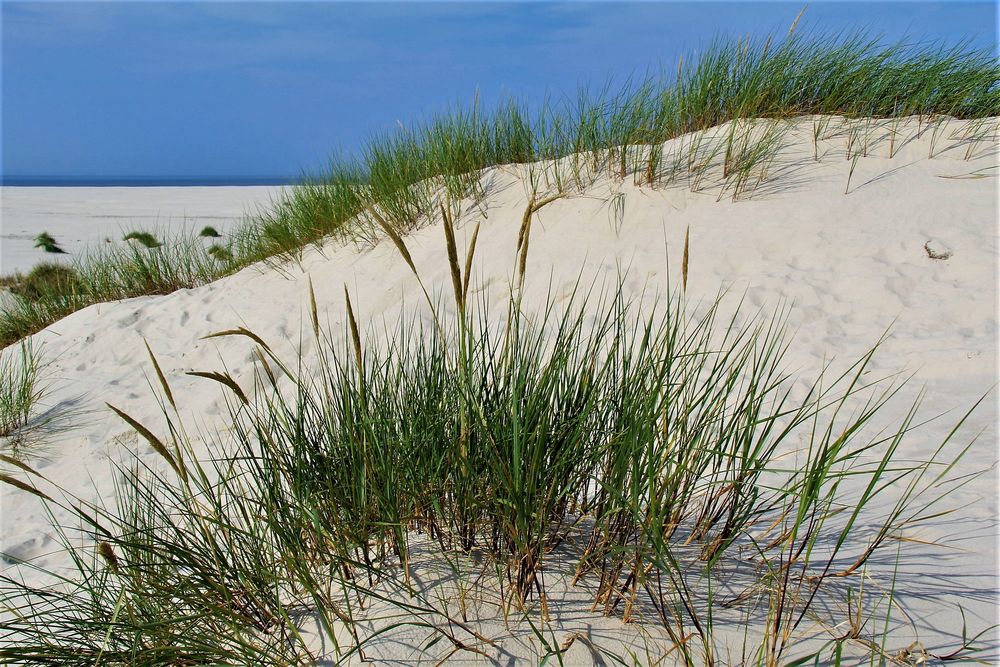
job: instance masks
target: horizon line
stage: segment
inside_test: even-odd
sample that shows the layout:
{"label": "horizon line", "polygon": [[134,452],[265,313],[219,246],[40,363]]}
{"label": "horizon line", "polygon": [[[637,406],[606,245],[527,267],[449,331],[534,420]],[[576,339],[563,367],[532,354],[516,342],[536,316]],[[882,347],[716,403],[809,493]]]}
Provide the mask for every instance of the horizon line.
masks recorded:
{"label": "horizon line", "polygon": [[76,175],[61,176],[41,175],[0,175],[0,186],[11,187],[33,187],[56,186],[72,187],[99,186],[131,186],[144,185],[148,186],[167,185],[292,185],[301,183],[306,177],[302,176],[272,175],[199,175],[195,176],[185,175],[96,176]]}

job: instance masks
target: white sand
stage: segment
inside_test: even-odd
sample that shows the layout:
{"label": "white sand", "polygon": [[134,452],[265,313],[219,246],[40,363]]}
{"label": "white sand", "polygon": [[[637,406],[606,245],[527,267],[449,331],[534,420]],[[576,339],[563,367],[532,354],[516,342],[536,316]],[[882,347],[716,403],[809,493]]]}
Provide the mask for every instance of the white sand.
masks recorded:
{"label": "white sand", "polygon": [[[148,231],[162,236],[162,232],[186,230],[196,233],[208,224],[222,233],[243,220],[245,214],[267,204],[284,189],[270,186],[222,187],[5,187],[0,188],[0,275],[18,271],[25,272],[40,261],[68,262],[82,254],[87,247],[120,240],[128,231]],[[44,231],[52,235],[66,254],[46,253],[34,247],[35,236]]]}
{"label": "white sand", "polygon": [[[898,649],[918,638],[928,647],[948,645],[962,629],[957,605],[964,607],[973,634],[997,621],[997,397],[997,324],[998,212],[995,144],[980,147],[969,161],[959,140],[960,125],[946,128],[934,159],[928,159],[929,131],[905,144],[890,161],[882,144],[859,161],[845,196],[850,161],[844,159],[843,136],[821,143],[821,162],[812,161],[811,125],[802,123],[782,159],[797,166],[748,201],[717,200],[718,189],[695,193],[681,186],[659,190],[606,180],[541,209],[531,231],[526,302],[541,303],[548,292],[566,296],[583,269],[584,284],[610,284],[628,266],[627,289],[637,295],[646,286],[664,290],[668,252],[671,282],[677,285],[684,230],[690,226],[691,251],[689,297],[710,299],[724,286],[737,298],[745,292],[748,309],[792,303],[790,318],[795,334],[788,365],[811,377],[832,357],[847,363],[859,357],[890,327],[892,332],[872,367],[876,374],[904,371],[915,376],[887,416],[902,417],[919,388],[926,388],[923,416],[951,411],[907,440],[905,458],[926,456],[963,412],[986,392],[993,392],[958,434],[967,441],[982,432],[955,474],[987,471],[949,498],[961,510],[907,537],[947,542],[947,547],[905,544],[896,591],[914,624],[893,634],[889,648]],[[124,443],[136,443],[126,426],[103,406],[109,400],[146,424],[163,424],[149,384],[150,371],[143,342],[147,339],[191,422],[211,426],[227,411],[216,383],[183,375],[185,371],[227,369],[236,378],[249,379],[255,363],[247,340],[201,340],[207,334],[242,324],[289,356],[308,324],[308,276],[315,286],[322,318],[338,336],[344,324],[343,285],[349,286],[361,321],[376,324],[422,302],[413,278],[390,242],[371,248],[327,246],[281,272],[255,267],[201,288],[92,306],[50,326],[36,336],[51,364],[52,389],[45,406],[73,415],[67,428],[48,439],[34,463],[50,479],[87,499],[112,493],[109,459],[120,457]],[[483,178],[493,184],[480,234],[473,281],[497,300],[507,295],[518,227],[528,198],[522,170],[498,167]],[[20,235],[33,236],[48,210],[61,210],[60,219],[97,215],[106,221],[117,205],[136,216],[136,193],[92,189],[81,202],[59,191],[35,189],[4,190],[4,262],[23,262],[24,252],[8,248],[8,211],[19,211]],[[32,496],[2,487],[2,551],[58,565],[44,513]],[[447,297],[450,285],[441,226],[434,221],[405,239],[424,281]],[[246,202],[225,189],[182,188],[170,190],[171,214],[234,216]],[[610,648],[625,629],[617,619],[586,614],[578,602],[573,621],[553,629],[561,640],[572,627],[592,626]],[[388,640],[372,650],[376,656],[410,662],[416,655]],[[459,222],[459,243],[463,248],[483,211],[468,206]],[[625,194],[625,216],[619,227],[607,199],[616,191]],[[536,650],[525,637],[504,645],[513,655],[528,658]],[[570,665],[591,661],[581,643],[567,659]],[[892,576],[893,546],[878,577]],[[936,254],[951,251],[949,259],[929,258],[925,244]],[[914,135],[915,122],[902,129]],[[152,463],[156,456],[140,446]]]}

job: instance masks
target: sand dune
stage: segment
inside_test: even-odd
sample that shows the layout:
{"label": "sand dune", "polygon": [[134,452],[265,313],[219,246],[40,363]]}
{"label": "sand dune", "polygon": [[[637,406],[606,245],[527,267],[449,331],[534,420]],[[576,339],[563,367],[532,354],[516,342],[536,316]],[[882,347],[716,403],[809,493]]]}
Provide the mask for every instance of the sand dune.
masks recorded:
{"label": "sand dune", "polygon": [[[807,118],[797,124],[780,159],[788,168],[748,198],[734,201],[710,184],[697,193],[684,186],[653,189],[606,177],[541,209],[532,228],[524,302],[539,307],[551,295],[564,301],[577,285],[611,288],[621,277],[628,293],[652,306],[670,286],[678,287],[684,234],[690,229],[690,262],[687,297],[692,307],[724,290],[731,305],[743,298],[746,311],[787,306],[794,336],[787,360],[795,371],[812,376],[831,358],[852,362],[890,331],[871,369],[876,374],[914,374],[892,414],[900,417],[920,388],[926,390],[922,415],[948,414],[916,433],[905,456],[919,459],[980,396],[993,391],[961,430],[960,438],[979,437],[955,474],[982,473],[950,498],[961,511],[906,537],[950,544],[941,547],[915,543],[900,563],[897,588],[913,625],[896,629],[890,648],[902,648],[918,638],[925,646],[948,644],[961,629],[956,610],[961,604],[976,631],[995,622],[997,583],[997,343],[998,192],[995,143],[981,146],[968,158],[957,121],[947,128],[932,159],[929,131],[919,135],[915,120],[904,123],[902,132],[913,137],[890,159],[880,143],[854,165],[843,156],[843,137],[822,141],[816,161]],[[33,336],[50,362],[46,410],[66,415],[28,457],[48,479],[85,498],[109,498],[113,491],[110,462],[135,449],[153,465],[157,459],[103,403],[112,402],[146,425],[162,425],[144,342],[149,344],[170,382],[182,413],[206,433],[223,426],[228,412],[218,385],[184,372],[226,369],[247,388],[258,361],[246,339],[203,339],[212,332],[246,326],[291,359],[301,344],[307,357],[313,352],[308,332],[309,282],[314,286],[321,319],[336,338],[345,330],[343,287],[348,286],[362,325],[377,328],[406,309],[421,309],[423,297],[395,247],[387,241],[368,248],[328,244],[280,267],[257,265],[200,288],[91,306]],[[250,201],[263,201],[272,191],[187,188],[157,191],[165,199],[146,202],[147,191],[8,189],[4,189],[4,271],[26,267],[31,256],[20,248],[42,226],[76,250],[76,222],[102,237],[118,218],[144,221],[183,218],[189,223],[230,224]],[[526,165],[492,168],[482,176],[489,192],[483,203],[464,202],[458,222],[459,247],[466,245],[476,223],[481,223],[472,287],[479,296],[502,303],[510,292],[518,227],[528,199]],[[53,567],[62,563],[40,504],[30,495],[2,486],[2,552]],[[440,220],[431,220],[405,239],[424,283],[448,305],[450,284]],[[578,600],[554,631],[557,638],[590,626],[595,643],[615,642],[620,632],[643,644],[636,628],[582,609]],[[407,663],[417,656],[404,635],[375,644],[368,655]],[[531,657],[530,633],[513,633],[496,659]],[[570,665],[588,662],[592,657],[582,642],[565,657]]]}

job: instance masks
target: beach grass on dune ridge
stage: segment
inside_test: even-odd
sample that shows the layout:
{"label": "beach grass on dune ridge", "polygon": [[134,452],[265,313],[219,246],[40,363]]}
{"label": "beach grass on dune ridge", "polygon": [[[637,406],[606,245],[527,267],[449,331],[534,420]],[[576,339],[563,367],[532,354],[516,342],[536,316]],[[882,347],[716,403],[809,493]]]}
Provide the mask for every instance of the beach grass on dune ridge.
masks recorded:
{"label": "beach grass on dune ridge", "polygon": [[[529,195],[582,188],[602,174],[634,178],[637,184],[656,186],[682,184],[693,189],[705,188],[710,171],[720,165],[722,180],[719,196],[746,197],[770,177],[770,162],[781,144],[782,120],[805,114],[836,115],[852,118],[900,118],[917,115],[933,125],[942,118],[979,119],[1000,115],[1000,67],[990,51],[930,44],[884,44],[863,34],[827,37],[796,34],[793,29],[785,37],[713,43],[696,58],[682,60],[675,73],[632,83],[619,89],[582,90],[577,97],[534,107],[508,100],[487,113],[478,104],[390,134],[373,137],[358,157],[333,162],[326,173],[308,179],[238,227],[209,259],[205,246],[181,239],[140,257],[130,250],[87,254],[75,263],[82,281],[71,290],[53,290],[26,302],[23,298],[0,311],[0,344],[9,344],[78,309],[94,303],[200,285],[259,261],[291,257],[329,237],[370,242],[381,236],[384,222],[402,234],[433,215],[442,191],[453,199],[488,195],[480,179],[481,170],[497,165],[543,163],[548,166],[529,168]],[[769,119],[762,132],[751,123],[732,123],[723,138],[713,142],[698,133],[733,120]],[[665,141],[694,133],[675,155],[665,155],[659,148]],[[984,137],[965,140],[971,152],[994,133],[984,123]]]}

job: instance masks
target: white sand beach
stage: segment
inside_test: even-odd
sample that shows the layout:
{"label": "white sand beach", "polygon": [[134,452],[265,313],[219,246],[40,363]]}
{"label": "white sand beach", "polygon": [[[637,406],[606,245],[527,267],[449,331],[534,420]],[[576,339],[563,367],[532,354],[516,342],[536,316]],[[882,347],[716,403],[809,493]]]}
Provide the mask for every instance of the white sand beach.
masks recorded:
{"label": "white sand beach", "polygon": [[[685,233],[690,234],[686,300],[694,312],[723,292],[726,313],[742,300],[742,314],[787,308],[791,339],[785,366],[798,377],[814,378],[826,364],[843,370],[887,334],[870,367],[871,376],[912,376],[871,429],[901,420],[922,391],[919,421],[939,416],[907,436],[901,458],[913,461],[929,456],[949,430],[982,396],[987,397],[955,435],[955,443],[975,441],[951,473],[969,479],[946,498],[952,512],[898,536],[867,569],[872,588],[894,585],[896,606],[886,651],[897,652],[916,643],[944,654],[960,643],[963,609],[970,634],[997,623],[998,551],[998,217],[997,142],[990,140],[970,149],[959,120],[931,132],[908,119],[898,129],[906,139],[889,159],[887,141],[876,141],[860,160],[844,159],[845,137],[831,130],[814,150],[809,118],[797,120],[770,179],[750,196],[735,200],[709,181],[699,192],[683,185],[652,188],[607,176],[538,210],[531,231],[523,303],[526,310],[541,308],[550,296],[563,304],[576,287],[612,290],[621,276],[626,294],[651,309],[680,284]],[[320,322],[336,340],[345,332],[344,287],[350,292],[361,329],[379,331],[407,311],[424,309],[423,294],[395,246],[386,239],[369,248],[331,242],[279,267],[258,264],[202,287],[90,306],[32,336],[48,365],[42,411],[56,418],[27,452],[27,461],[50,481],[41,490],[60,487],[86,499],[111,501],[115,490],[112,464],[136,452],[149,466],[163,465],[156,453],[104,404],[111,403],[157,432],[164,426],[147,344],[160,364],[185,419],[207,456],[213,432],[227,428],[228,410],[220,384],[185,373],[226,370],[250,394],[261,363],[250,340],[238,337],[206,339],[211,333],[243,326],[266,340],[282,358],[311,357],[309,286],[314,288]],[[47,230],[72,254],[128,228],[196,228],[209,223],[224,232],[278,191],[272,188],[3,188],[2,272],[25,271],[43,255],[31,247],[34,235]],[[463,201],[456,223],[459,249],[466,247],[477,224],[481,224],[472,272],[472,294],[502,304],[510,294],[518,232],[530,194],[527,164],[488,168],[481,179],[488,192],[482,202]],[[553,612],[545,632],[556,644],[583,635],[562,657],[567,665],[599,663],[592,645],[614,651],[632,650],[638,662],[670,654],[671,645],[650,614],[634,624],[590,610],[592,600],[559,578],[559,557],[553,556],[550,581]],[[540,643],[525,625],[509,627],[483,602],[476,628],[497,643],[480,655],[439,644],[426,649],[419,630],[388,632],[366,648],[367,657],[382,663],[521,664],[543,655]],[[12,559],[30,559],[49,569],[66,565],[39,499],[9,485],[0,485],[0,550],[9,556],[4,572],[18,571]],[[427,289],[449,307],[451,284],[441,220],[433,218],[404,239]],[[716,633],[732,642],[718,651],[720,663],[738,662],[745,629],[731,619]],[[801,631],[830,637],[846,629],[815,623]],[[433,556],[424,561],[425,580],[433,580]],[[982,641],[998,648],[995,628]]]}
{"label": "white sand beach", "polygon": [[[5,186],[0,189],[0,274],[25,272],[41,261],[71,262],[91,247],[120,242],[124,234],[131,231],[146,231],[160,235],[185,231],[195,233],[208,224],[222,233],[243,220],[246,215],[268,205],[284,188],[276,186],[167,187],[21,187]],[[34,247],[36,235],[47,231],[67,254],[46,253]]]}

